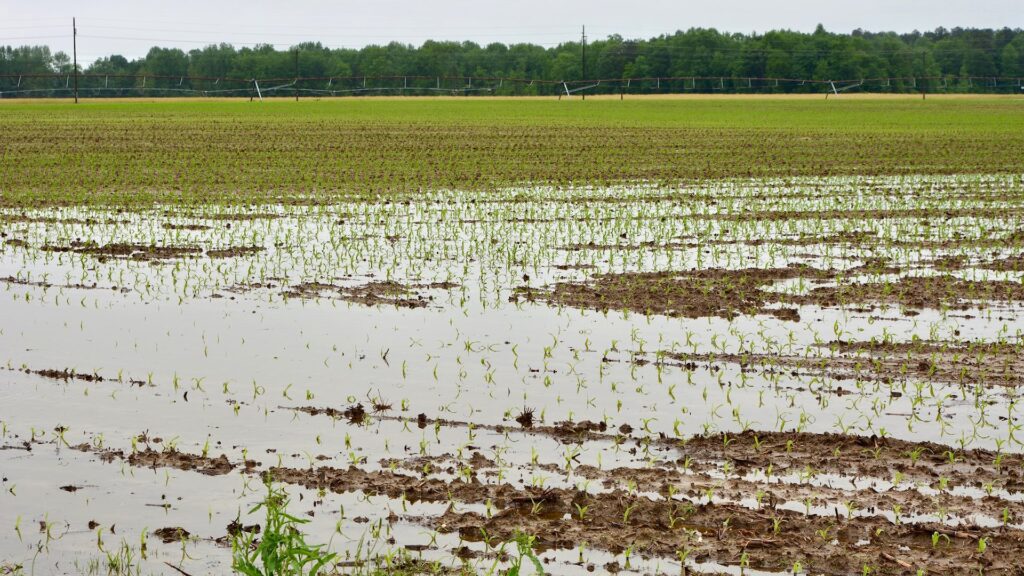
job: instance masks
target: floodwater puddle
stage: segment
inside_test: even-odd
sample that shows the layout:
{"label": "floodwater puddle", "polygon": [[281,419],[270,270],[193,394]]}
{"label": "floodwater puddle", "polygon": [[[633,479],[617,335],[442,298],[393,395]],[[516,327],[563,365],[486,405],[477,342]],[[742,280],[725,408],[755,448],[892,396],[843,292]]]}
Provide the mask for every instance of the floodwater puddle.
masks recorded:
{"label": "floodwater puddle", "polygon": [[120,213],[86,206],[0,212],[0,558],[40,574],[84,570],[119,549],[156,571],[171,565],[192,574],[224,572],[231,563],[231,535],[263,521],[249,512],[265,494],[266,475],[286,490],[311,542],[329,543],[346,567],[398,550],[406,562],[439,563],[442,568],[507,566],[517,538],[529,533],[547,570],[557,574],[694,572],[744,574],[895,572],[970,570],[1005,573],[1024,548],[1024,466],[1018,397],[1022,369],[1021,180],[1010,176],[922,176],[722,181],[666,189],[648,185],[435,193],[407,202],[341,202],[326,206],[158,207]]}

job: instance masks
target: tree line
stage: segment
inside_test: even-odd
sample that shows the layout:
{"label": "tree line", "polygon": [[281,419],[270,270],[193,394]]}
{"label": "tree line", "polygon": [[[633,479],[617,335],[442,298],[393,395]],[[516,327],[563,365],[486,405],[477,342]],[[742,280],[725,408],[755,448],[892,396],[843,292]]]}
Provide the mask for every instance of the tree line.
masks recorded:
{"label": "tree line", "polygon": [[[649,78],[629,85],[629,92],[662,91],[714,91],[797,92],[820,91],[822,86],[797,82],[755,80],[769,78],[824,81],[886,79],[865,83],[863,88],[874,91],[1020,91],[1020,78],[1024,76],[1024,30],[959,28],[907,33],[854,31],[848,34],[828,32],[821,26],[811,33],[780,30],[757,34],[725,33],[714,29],[694,28],[647,39],[626,39],[616,34],[587,44],[585,65],[582,42],[565,42],[551,48],[529,43],[516,44],[428,41],[417,47],[397,42],[354,49],[327,47],[318,42],[300,43],[285,51],[268,44],[241,48],[224,43],[187,51],[153,46],[144,57],[130,60],[120,55],[109,55],[79,68],[82,73],[106,76],[81,79],[85,94],[112,95],[150,90],[179,91],[251,90],[249,84],[231,83],[228,79],[319,77],[340,79],[326,82],[303,80],[288,89],[357,91],[363,88],[384,90],[401,88],[460,92],[481,91],[509,94],[542,94],[559,92],[564,86],[542,82],[581,82],[600,79]],[[0,47],[0,92],[7,97],[37,91],[38,95],[67,95],[68,79],[24,77],[33,74],[71,74],[73,65],[68,55],[42,46]],[[478,81],[475,87],[453,77],[530,79],[542,83]],[[625,83],[611,82],[589,89],[594,92],[623,90]],[[360,78],[395,77],[391,80],[360,85]],[[150,76],[146,79],[117,77],[121,75]]]}

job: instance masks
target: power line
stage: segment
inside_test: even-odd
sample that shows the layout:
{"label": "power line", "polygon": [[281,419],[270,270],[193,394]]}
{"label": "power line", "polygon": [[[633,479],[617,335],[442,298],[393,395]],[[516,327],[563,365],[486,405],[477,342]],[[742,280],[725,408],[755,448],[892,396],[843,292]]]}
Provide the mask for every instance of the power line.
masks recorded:
{"label": "power line", "polygon": [[59,29],[64,28],[64,26],[56,25],[30,25],[28,26],[0,26],[0,30],[11,30],[34,29]]}
{"label": "power line", "polygon": [[[81,38],[112,40],[148,42],[182,43],[206,46],[216,46],[222,44],[228,44],[232,46],[252,47],[267,46],[279,46],[283,43],[261,42],[228,42],[209,40],[131,37],[82,34]],[[371,45],[322,45],[326,49],[362,49]],[[549,47],[564,46],[566,42],[558,43],[525,43],[532,46]],[[396,43],[403,45],[415,46],[397,40],[393,40],[387,44]],[[428,39],[423,42],[432,41]],[[311,40],[307,42],[315,42]]]}
{"label": "power line", "polygon": [[[239,29],[256,30],[307,30],[311,31],[338,30],[424,30],[424,26],[397,26],[393,25],[379,26],[354,25],[350,26],[302,26],[273,24],[273,26],[243,26]],[[444,26],[429,26],[430,30],[442,29],[475,30],[561,30],[570,31],[575,29],[564,25],[536,26],[512,26],[498,25],[494,26],[478,25],[454,26],[446,25]],[[89,18],[86,22],[116,22],[132,24],[142,23],[179,24],[186,26],[201,26],[208,25],[210,21],[182,21],[131,19],[107,18]],[[218,28],[215,32],[220,32],[224,29]]]}
{"label": "power line", "polygon": [[[92,29],[113,30],[122,30],[162,32],[169,32],[187,34],[224,34],[230,36],[291,37],[306,38],[310,36],[310,32],[294,33],[283,33],[275,31],[269,32],[247,32],[221,29],[215,30],[190,30],[171,28],[152,28],[113,26],[91,25]],[[560,28],[561,32],[553,32],[529,33],[525,32],[514,34],[501,34],[502,37],[553,36],[553,35],[566,36],[568,29]],[[345,33],[344,37],[387,38],[394,38],[393,29],[382,29],[382,34],[357,34]],[[450,30],[443,27],[433,27],[426,33],[436,33],[440,30]],[[354,30],[366,31],[366,28],[350,28]],[[341,29],[346,29],[332,27],[331,32]],[[323,33],[317,36],[325,36]]]}
{"label": "power line", "polygon": [[[472,81],[555,86],[594,83],[605,84],[655,82],[663,83],[678,82],[746,82],[749,88],[754,88],[753,82],[769,83],[773,82],[796,83],[803,85],[819,85],[909,82],[921,80],[938,81],[981,81],[996,84],[1000,82],[1022,82],[1023,78],[1002,76],[918,76],[847,79],[819,79],[715,75],[707,76],[659,76],[620,78],[562,80],[490,76],[385,75],[311,76],[248,78],[237,78],[210,76],[104,73],[77,73],[81,79],[99,79],[158,80],[176,80],[182,86],[185,80],[192,82],[218,82],[248,84],[254,82],[272,83],[277,82],[289,82],[276,88],[293,88],[298,82],[391,81],[426,81],[461,82],[472,87]],[[73,70],[66,73],[10,73],[0,74],[0,79],[23,79],[60,80],[74,76]],[[425,86],[405,86],[413,90],[425,90]],[[445,92],[453,88],[443,88]],[[383,87],[390,90],[396,87]],[[765,88],[767,84],[757,87]]]}
{"label": "power line", "polygon": [[42,39],[63,38],[67,38],[67,34],[61,34],[59,35],[45,35],[27,36],[5,37],[0,38],[0,42],[7,42],[13,40],[31,40]]}
{"label": "power line", "polygon": [[[1000,52],[999,48],[966,47],[948,48],[920,47],[914,45],[893,50],[853,47],[844,47],[821,49],[797,49],[766,46],[726,47],[712,47],[700,46],[699,48],[710,53],[737,54],[756,54],[765,55],[776,54],[825,56],[852,50],[861,55],[873,56],[890,55],[913,55],[923,50],[933,54],[981,53],[996,54]],[[122,41],[182,43],[208,46],[226,44],[233,46],[253,47],[262,46],[277,46],[282,43],[266,42],[237,42],[221,40],[211,40],[82,34],[81,38]],[[685,47],[670,45],[651,45],[649,40],[623,40],[619,45],[627,48],[631,55],[640,52],[645,52],[639,55],[663,55],[667,52],[677,51]],[[66,35],[37,35],[0,38],[0,43],[12,40],[26,40],[66,38]],[[576,41],[564,41],[556,43],[523,43],[529,45],[549,48],[575,45]],[[330,45],[321,43],[323,47],[329,49],[362,49],[365,45]],[[388,35],[379,38],[392,38],[392,42],[405,43]],[[607,46],[609,41],[605,39],[596,41]],[[315,40],[308,40],[298,43],[311,42],[320,43]],[[446,42],[443,40],[432,40],[436,42]],[[466,41],[448,41],[462,43]]]}

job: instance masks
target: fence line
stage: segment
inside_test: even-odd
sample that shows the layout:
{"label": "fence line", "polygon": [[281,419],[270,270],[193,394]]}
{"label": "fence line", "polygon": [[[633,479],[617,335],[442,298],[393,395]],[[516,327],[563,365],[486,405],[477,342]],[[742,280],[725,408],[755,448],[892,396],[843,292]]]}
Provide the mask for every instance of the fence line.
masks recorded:
{"label": "fence line", "polygon": [[[431,76],[427,75],[319,76],[244,78],[174,75],[82,73],[0,73],[0,99],[46,93],[54,97],[73,93],[71,78],[78,77],[80,94],[111,97],[171,93],[205,96],[258,95],[325,95],[336,96],[387,92],[406,93],[441,93],[456,94],[487,93],[522,94],[529,87],[532,94],[556,96],[582,94],[686,93],[803,92],[834,94],[849,91],[913,93],[974,92],[991,93],[995,91],[1024,93],[1024,77],[920,76],[838,79],[809,79],[766,77],[688,76],[612,78],[577,80],[560,80],[481,76]],[[110,86],[111,80],[121,86]]]}

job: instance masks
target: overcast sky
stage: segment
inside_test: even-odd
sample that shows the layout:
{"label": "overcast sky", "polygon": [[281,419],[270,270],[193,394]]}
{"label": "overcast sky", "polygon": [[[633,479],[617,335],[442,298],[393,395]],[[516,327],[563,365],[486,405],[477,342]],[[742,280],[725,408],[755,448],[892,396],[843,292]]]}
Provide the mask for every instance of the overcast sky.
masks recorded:
{"label": "overcast sky", "polygon": [[847,32],[857,28],[873,31],[892,30],[900,32],[948,27],[1024,27],[1023,0],[519,0],[496,3],[482,0],[231,0],[87,0],[0,0],[0,45],[47,44],[55,50],[71,51],[70,17],[78,17],[80,61],[86,63],[115,52],[131,58],[141,57],[153,45],[177,47],[187,50],[220,41],[240,46],[267,42],[283,48],[302,41],[319,41],[330,47],[358,47],[395,40],[417,45],[428,39],[472,40],[482,44],[527,42],[548,45],[579,38],[580,25],[586,24],[588,37],[600,39],[616,32],[628,38],[648,37],[692,27],[712,27],[729,32],[756,32],[784,28],[810,32],[820,22],[830,31]]}

